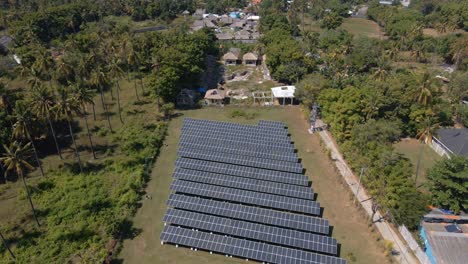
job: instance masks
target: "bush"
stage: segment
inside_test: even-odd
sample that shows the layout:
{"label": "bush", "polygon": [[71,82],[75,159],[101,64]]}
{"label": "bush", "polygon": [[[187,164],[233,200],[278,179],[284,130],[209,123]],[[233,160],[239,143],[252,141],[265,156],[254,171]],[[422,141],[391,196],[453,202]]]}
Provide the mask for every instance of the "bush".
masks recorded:
{"label": "bush", "polygon": [[255,118],[258,114],[259,113],[253,112],[249,112],[251,113],[241,110],[232,110],[230,113],[230,117],[233,118],[242,117],[248,120],[251,120]]}

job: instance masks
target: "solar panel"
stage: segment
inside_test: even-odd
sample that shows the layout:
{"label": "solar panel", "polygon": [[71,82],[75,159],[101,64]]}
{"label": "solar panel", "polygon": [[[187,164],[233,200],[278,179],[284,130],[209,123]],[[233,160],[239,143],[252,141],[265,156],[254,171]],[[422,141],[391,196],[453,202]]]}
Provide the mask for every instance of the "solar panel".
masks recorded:
{"label": "solar panel", "polygon": [[277,130],[273,131],[267,130],[262,127],[260,127],[253,125],[244,125],[233,123],[216,121],[208,120],[201,120],[195,119],[188,118],[184,119],[184,125],[189,124],[187,125],[194,124],[200,124],[207,127],[207,128],[211,127],[215,127],[228,130],[232,130],[234,129],[246,131],[260,133],[265,134],[282,135],[286,135],[287,137],[288,133],[287,130]]}
{"label": "solar panel", "polygon": [[302,186],[279,183],[254,179],[244,178],[228,175],[219,174],[201,171],[192,170],[180,168],[176,168],[173,175],[174,178],[179,179],[204,183],[208,184],[255,191],[298,198],[307,199],[314,199],[314,194],[311,188]]}
{"label": "solar panel", "polygon": [[220,134],[216,132],[212,132],[200,129],[201,130],[185,130],[182,137],[188,136],[192,137],[196,137],[207,138],[207,143],[211,139],[215,138],[220,139],[226,139],[245,142],[249,142],[254,143],[259,145],[274,146],[287,149],[294,149],[294,147],[291,143],[291,141],[289,138],[284,140],[276,140],[271,138],[265,139],[260,139],[254,135],[248,134],[239,133],[231,134]]}
{"label": "solar panel", "polygon": [[182,126],[177,159],[170,188],[172,192],[167,203],[168,210],[163,220],[166,226],[161,235],[162,241],[270,263],[318,263],[345,264],[345,260],[332,256],[338,253],[337,241],[329,236],[330,229],[328,220],[320,218],[321,211],[320,204],[313,200],[314,194],[308,179],[303,173],[303,169],[284,123],[275,121],[260,120],[257,125],[244,125],[232,123],[206,120],[185,119]]}
{"label": "solar panel", "polygon": [[213,216],[200,213],[187,211],[176,209],[169,209],[163,219],[163,222],[186,227],[198,229],[250,239],[272,243],[296,248],[303,249],[335,255],[337,254],[337,244],[336,239],[321,235],[266,225],[231,219],[217,216]]}
{"label": "solar panel", "polygon": [[[256,126],[254,131],[235,127],[231,128],[227,128],[216,126],[210,125],[196,124],[192,124],[184,123],[181,129],[185,132],[189,131],[196,132],[200,132],[202,131],[206,133],[213,134],[226,135],[235,136],[239,135],[246,136],[250,136],[254,137],[258,139],[269,140],[285,141],[290,142],[290,138],[285,129],[281,130],[278,128],[273,128],[268,126],[262,127]],[[272,134],[271,131],[276,132],[280,132],[279,134],[275,133]],[[281,133],[285,131],[287,133]]]}
{"label": "solar panel", "polygon": [[209,151],[211,152],[195,149],[185,149],[179,149],[178,154],[179,156],[184,157],[211,161],[215,161],[225,163],[234,164],[252,167],[268,169],[282,171],[298,173],[302,173],[303,169],[301,163],[294,163],[282,161],[273,160],[237,155],[228,153]]}
{"label": "solar panel", "polygon": [[320,204],[315,201],[288,197],[255,192],[251,191],[236,189],[199,183],[175,179],[171,184],[170,189],[178,193],[182,193],[224,200],[256,205],[261,206],[308,214],[315,215],[320,215]]}
{"label": "solar panel", "polygon": [[168,200],[167,205],[172,207],[199,212],[226,217],[271,225],[317,233],[322,234],[329,234],[329,225],[328,220],[316,217],[285,212],[251,206],[218,201],[208,199],[177,194],[171,194]]}
{"label": "solar panel", "polygon": [[190,159],[188,158],[179,157],[176,161],[176,167],[210,172],[231,175],[248,178],[251,178],[264,180],[297,185],[308,186],[308,179],[305,175],[285,172],[262,169],[258,168],[248,167],[230,164],[219,163],[210,161]]}
{"label": "solar panel", "polygon": [[284,161],[293,162],[298,162],[298,158],[296,153],[276,153],[259,149],[254,147],[247,148],[247,147],[240,146],[237,144],[230,145],[222,144],[214,144],[211,140],[209,144],[199,141],[195,142],[190,142],[182,141],[178,143],[180,148],[198,149],[208,151],[212,151],[228,153],[253,157]]}
{"label": "solar panel", "polygon": [[301,250],[287,248],[254,241],[250,241],[243,239],[228,237],[221,235],[214,234],[177,227],[171,226],[166,226],[163,231],[160,238],[164,242],[172,243],[220,253],[230,255],[271,263],[288,263],[339,264],[345,264],[346,260],[340,258],[318,254]]}
{"label": "solar panel", "polygon": [[226,144],[232,146],[241,146],[247,148],[255,148],[261,150],[267,151],[271,151],[277,153],[293,153],[296,151],[291,143],[290,146],[284,147],[276,145],[274,142],[269,143],[265,142],[260,142],[244,141],[235,139],[227,138],[220,138],[212,137],[208,134],[197,136],[188,133],[186,134],[182,134],[180,138],[180,142],[203,142],[206,144],[216,144],[214,145]]}
{"label": "solar panel", "polygon": [[259,127],[266,127],[276,129],[285,129],[286,125],[282,122],[277,121],[261,120],[260,120],[258,124]]}

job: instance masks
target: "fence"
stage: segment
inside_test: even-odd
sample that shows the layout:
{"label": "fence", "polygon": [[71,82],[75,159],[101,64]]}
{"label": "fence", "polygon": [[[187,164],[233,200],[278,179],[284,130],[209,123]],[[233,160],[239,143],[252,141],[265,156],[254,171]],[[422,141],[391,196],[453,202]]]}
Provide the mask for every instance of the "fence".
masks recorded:
{"label": "fence", "polygon": [[421,264],[431,264],[431,262],[428,257],[415,240],[408,229],[407,230],[406,226],[402,225],[398,229],[401,235],[405,240],[408,245]]}

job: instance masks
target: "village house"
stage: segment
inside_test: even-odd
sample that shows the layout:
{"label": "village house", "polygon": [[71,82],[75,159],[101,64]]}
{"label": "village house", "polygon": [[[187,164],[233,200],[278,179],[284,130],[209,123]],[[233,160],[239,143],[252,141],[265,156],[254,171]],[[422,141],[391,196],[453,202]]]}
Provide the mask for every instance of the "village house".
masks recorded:
{"label": "village house", "polygon": [[249,66],[257,66],[259,61],[259,57],[257,53],[253,52],[249,52],[245,54],[244,53],[242,60],[243,60],[243,64]]}
{"label": "village house", "polygon": [[208,105],[224,105],[226,95],[224,90],[216,89],[212,89],[207,91],[204,98],[205,100],[205,104]]}
{"label": "village house", "polygon": [[240,60],[240,49],[236,48],[231,48],[223,57],[224,64],[228,66],[233,65],[237,65],[239,60]]}

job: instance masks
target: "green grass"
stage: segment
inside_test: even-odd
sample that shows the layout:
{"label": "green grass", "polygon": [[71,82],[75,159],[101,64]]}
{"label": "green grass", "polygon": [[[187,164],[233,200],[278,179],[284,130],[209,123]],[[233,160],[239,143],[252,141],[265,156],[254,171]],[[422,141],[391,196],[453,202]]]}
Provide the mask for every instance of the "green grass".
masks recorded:
{"label": "green grass", "polygon": [[[323,152],[318,135],[309,135],[307,131],[308,126],[300,109],[296,107],[249,108],[247,107],[239,108],[227,106],[223,108],[207,108],[179,112],[180,115],[170,122],[168,135],[160,156],[157,161],[146,191],[152,195],[152,199],[144,200],[134,220],[135,227],[142,231],[136,238],[124,241],[122,250],[118,258],[125,263],[175,263],[179,264],[198,263],[245,263],[245,259],[227,258],[223,256],[199,251],[194,251],[169,245],[161,245],[159,237],[163,227],[162,218],[167,208],[166,203],[170,192],[169,187],[176,157],[178,140],[183,119],[187,117],[255,124],[260,119],[276,120],[286,122],[307,174],[311,180],[314,191],[318,193],[318,200],[324,208],[324,218],[329,219],[331,224],[334,228],[333,235],[342,244],[341,251],[341,257],[354,255],[357,263],[387,263],[387,258],[383,255],[383,250],[376,241],[376,237],[369,229],[366,221],[352,204],[347,186],[341,185],[341,178],[336,172],[327,155]],[[233,110],[241,110],[254,117],[252,120],[242,117],[230,118]]]}
{"label": "green grass", "polygon": [[373,38],[384,38],[384,34],[377,23],[368,19],[360,18],[347,18],[345,19],[344,19],[343,23],[340,28],[345,29],[356,37],[363,36]]}
{"label": "green grass", "polygon": [[[47,263],[64,263],[63,258],[69,258],[81,252],[75,248],[73,243],[78,244],[83,248],[99,248],[100,252],[95,254],[96,259],[106,253],[105,244],[111,241],[110,237],[102,234],[103,230],[98,230],[99,235],[92,246],[85,244],[84,233],[81,241],[65,238],[59,254],[52,254],[58,249],[56,245],[49,244],[49,250],[42,250],[45,241],[55,241],[58,235],[67,236],[66,232],[56,232],[59,225],[50,225],[50,220],[58,214],[54,211],[66,206],[70,208],[78,203],[69,201],[76,195],[77,180],[88,180],[88,176],[98,178],[101,185],[94,184],[90,185],[99,191],[107,199],[113,199],[111,195],[118,195],[121,201],[129,198],[138,200],[138,196],[129,197],[124,195],[120,196],[119,192],[127,189],[125,180],[130,174],[121,168],[118,174],[111,169],[134,161],[135,156],[130,155],[121,147],[131,140],[121,140],[114,138],[122,133],[117,133],[124,125],[119,120],[117,112],[117,101],[113,99],[108,91],[105,96],[111,117],[111,125],[116,132],[113,136],[108,132],[107,123],[103,114],[99,96],[95,96],[97,119],[93,120],[91,106],[88,110],[88,118],[98,159],[93,160],[83,119],[76,118],[75,134],[82,162],[88,163],[87,167],[96,169],[92,176],[88,175],[77,175],[71,176],[70,167],[76,167],[76,162],[71,145],[61,144],[64,160],[60,160],[51,146],[51,154],[41,153],[41,159],[45,172],[46,178],[42,178],[38,169],[28,174],[27,181],[32,190],[34,202],[37,210],[40,214],[40,221],[44,225],[39,232],[34,224],[21,181],[11,182],[0,187],[0,215],[2,219],[1,230],[19,259],[19,263],[44,263],[47,259]],[[132,82],[124,80],[121,83],[121,102],[124,122],[132,128],[156,123],[159,114],[156,109],[155,101],[146,97],[140,95],[141,101],[137,102]],[[73,189],[62,199],[54,200],[53,197],[62,189],[42,190],[39,186],[45,182]],[[134,186],[137,186],[137,177],[141,172],[135,167],[144,164],[137,161],[129,166],[133,168],[131,175]],[[86,214],[81,206],[78,210],[69,209],[70,218],[76,214]],[[1,245],[0,263],[10,258]],[[21,81],[16,80],[8,84],[12,87],[23,87],[27,86]],[[80,223],[78,222],[66,226],[71,233]],[[63,138],[68,138],[67,129],[57,133]],[[98,223],[99,217],[96,217],[93,223]],[[128,214],[120,209],[121,215]],[[99,198],[90,194],[89,198]],[[81,203],[85,203],[85,199],[80,199]],[[91,217],[85,219],[93,221]],[[34,236],[28,240],[27,236]],[[102,262],[103,257],[97,262]],[[91,229],[91,225],[86,225]],[[114,97],[116,92],[114,88]]]}
{"label": "green grass", "polygon": [[[346,30],[352,34],[356,37],[363,36],[373,38],[380,38],[385,39],[384,33],[377,23],[368,19],[362,18],[345,18],[342,25],[339,28]],[[306,15],[304,25],[304,29],[321,33],[325,31],[322,27],[321,29],[319,21],[313,20]]]}
{"label": "green grass", "polygon": [[427,145],[423,145],[418,141],[414,139],[408,140],[403,140],[394,145],[397,151],[403,154],[408,158],[409,158],[412,163],[414,167],[414,171],[416,172],[416,170],[421,150],[423,151],[422,153],[420,165],[419,174],[417,182],[417,186],[424,184],[427,180],[427,170],[432,167],[435,163],[443,158],[440,156]]}

